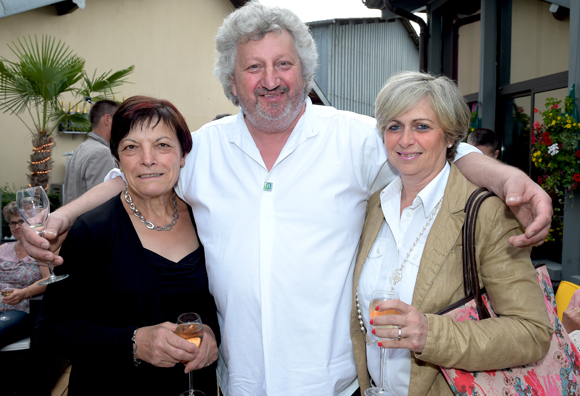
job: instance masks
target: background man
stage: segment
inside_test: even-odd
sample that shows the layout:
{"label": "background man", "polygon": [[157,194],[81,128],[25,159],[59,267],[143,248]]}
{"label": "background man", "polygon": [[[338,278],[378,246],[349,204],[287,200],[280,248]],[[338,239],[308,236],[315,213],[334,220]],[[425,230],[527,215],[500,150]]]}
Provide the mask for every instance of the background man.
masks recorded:
{"label": "background man", "polygon": [[[222,334],[221,355],[218,372],[221,389],[229,396],[353,395],[357,391],[356,372],[349,334],[353,265],[373,183],[381,187],[393,176],[385,162],[386,154],[372,118],[321,106],[313,106],[307,95],[312,86],[317,54],[314,41],[306,26],[289,10],[267,7],[254,0],[225,18],[216,38],[217,58],[215,72],[228,98],[242,107],[239,114],[211,122],[193,134],[193,147],[181,172],[177,193],[192,206],[201,242],[205,248],[210,290],[216,301]],[[520,220],[530,226],[527,235],[516,236],[511,243],[519,245],[537,244],[547,236],[551,214],[550,198],[521,172],[473,152],[455,163],[472,181],[488,186],[513,205],[520,204]],[[47,236],[62,237],[78,215],[120,192],[126,184],[118,177],[98,186],[80,199],[55,212],[47,229]],[[48,248],[48,242],[28,232],[27,239],[37,246],[27,245],[27,251],[36,257],[61,263],[63,259],[36,247]],[[462,145],[460,151],[469,152],[469,145]]]}
{"label": "background man", "polygon": [[89,133],[86,141],[80,144],[73,154],[67,165],[65,173],[63,205],[77,198],[96,185],[102,182],[109,171],[116,167],[116,163],[110,151],[109,146],[111,131],[112,117],[119,105],[118,103],[110,100],[100,100],[94,104],[90,111],[89,116],[93,131]]}
{"label": "background man", "polygon": [[495,159],[497,159],[499,154],[498,139],[497,135],[492,130],[484,128],[479,128],[470,133],[468,138],[467,143],[472,145],[478,148],[483,154]]}

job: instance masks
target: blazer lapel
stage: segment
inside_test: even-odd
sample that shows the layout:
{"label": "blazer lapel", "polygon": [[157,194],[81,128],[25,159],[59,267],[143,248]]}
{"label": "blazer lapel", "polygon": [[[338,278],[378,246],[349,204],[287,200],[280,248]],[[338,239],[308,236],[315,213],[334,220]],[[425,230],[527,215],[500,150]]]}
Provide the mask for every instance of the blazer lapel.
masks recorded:
{"label": "blazer lapel", "polygon": [[412,303],[419,311],[423,312],[422,306],[429,291],[439,273],[445,261],[461,234],[461,230],[464,219],[465,186],[461,181],[461,175],[458,169],[452,163],[450,174],[444,195],[442,206],[429,233],[424,250],[430,254],[422,256],[415,286]]}

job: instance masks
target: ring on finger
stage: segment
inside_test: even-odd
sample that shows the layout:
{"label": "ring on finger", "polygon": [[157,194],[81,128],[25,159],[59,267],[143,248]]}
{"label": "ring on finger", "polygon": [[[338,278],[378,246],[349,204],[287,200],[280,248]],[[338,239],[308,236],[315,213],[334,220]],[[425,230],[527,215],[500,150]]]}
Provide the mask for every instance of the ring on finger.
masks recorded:
{"label": "ring on finger", "polygon": [[209,360],[208,362],[207,360],[205,367],[208,367],[210,364]]}
{"label": "ring on finger", "polygon": [[400,326],[398,329],[398,341],[401,341],[402,337],[402,329]]}
{"label": "ring on finger", "polygon": [[580,316],[580,309],[577,307],[573,307],[573,311],[574,309]]}

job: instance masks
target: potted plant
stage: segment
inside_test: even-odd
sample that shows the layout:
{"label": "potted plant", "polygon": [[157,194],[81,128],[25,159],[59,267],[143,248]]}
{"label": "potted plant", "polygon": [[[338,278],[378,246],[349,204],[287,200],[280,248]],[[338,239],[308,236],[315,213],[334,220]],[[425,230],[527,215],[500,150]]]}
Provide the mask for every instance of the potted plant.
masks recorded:
{"label": "potted plant", "polygon": [[29,186],[42,186],[46,189],[49,183],[49,177],[53,161],[51,157],[54,141],[52,135],[61,123],[72,126],[79,131],[90,131],[91,126],[88,119],[82,114],[75,113],[70,114],[59,105],[64,93],[72,94],[78,104],[88,97],[97,100],[114,94],[113,89],[126,82],[126,77],[133,71],[134,66],[115,72],[110,71],[99,76],[94,73],[90,79],[85,70],[85,60],[74,53],[65,43],[50,36],[43,35],[40,42],[35,35],[34,40],[29,36],[7,46],[18,59],[14,62],[0,56],[0,109],[16,116],[24,123],[32,135],[33,151],[30,158]]}
{"label": "potted plant", "polygon": [[[580,183],[580,125],[575,115],[575,99],[572,93],[572,97],[567,96],[564,101],[564,109],[562,109],[562,101],[549,97],[546,102],[546,109],[542,114],[542,124],[538,121],[534,122],[531,140],[532,146],[532,162],[539,172],[538,182],[543,189],[553,198],[554,216],[551,229],[546,242],[562,240],[563,227],[562,212],[565,195],[572,196]],[[535,107],[535,113],[540,113]]]}

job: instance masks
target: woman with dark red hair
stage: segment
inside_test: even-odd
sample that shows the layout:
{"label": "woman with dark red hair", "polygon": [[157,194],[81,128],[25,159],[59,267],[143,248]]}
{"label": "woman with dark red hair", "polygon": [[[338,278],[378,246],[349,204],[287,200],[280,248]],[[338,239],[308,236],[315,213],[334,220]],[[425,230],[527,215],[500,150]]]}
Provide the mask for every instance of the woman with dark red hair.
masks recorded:
{"label": "woman with dark red hair", "polygon": [[[187,372],[194,371],[194,388],[209,394],[216,391],[215,367],[207,367],[216,361],[219,332],[214,301],[209,292],[203,249],[199,242],[191,209],[172,191],[192,144],[191,135],[183,117],[170,102],[149,97],[135,96],[124,101],[114,115],[111,136],[111,150],[124,174],[127,184],[123,193],[77,219],[61,249],[61,254],[68,262],[84,264],[67,266],[70,279],[48,287],[35,331],[34,341],[43,347],[54,347],[72,361],[69,395],[137,394],[142,395],[177,395],[188,388]],[[201,346],[191,343],[174,334],[177,317],[184,312],[197,312],[204,322]]]}

